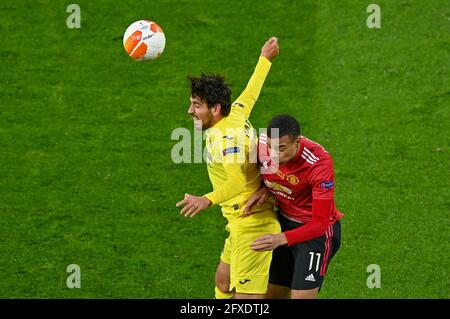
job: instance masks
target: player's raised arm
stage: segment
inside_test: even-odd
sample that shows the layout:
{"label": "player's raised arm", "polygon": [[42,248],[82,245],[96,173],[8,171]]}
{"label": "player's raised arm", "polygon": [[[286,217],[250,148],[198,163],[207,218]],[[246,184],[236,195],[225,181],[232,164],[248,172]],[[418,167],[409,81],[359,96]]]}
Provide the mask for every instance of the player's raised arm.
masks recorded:
{"label": "player's raised arm", "polygon": [[261,50],[261,56],[260,56],[254,72],[248,83],[246,88],[233,104],[233,107],[242,107],[245,113],[247,118],[249,117],[253,107],[255,103],[258,98],[263,85],[271,66],[271,62],[279,53],[278,39],[275,37],[271,37],[263,46]]}

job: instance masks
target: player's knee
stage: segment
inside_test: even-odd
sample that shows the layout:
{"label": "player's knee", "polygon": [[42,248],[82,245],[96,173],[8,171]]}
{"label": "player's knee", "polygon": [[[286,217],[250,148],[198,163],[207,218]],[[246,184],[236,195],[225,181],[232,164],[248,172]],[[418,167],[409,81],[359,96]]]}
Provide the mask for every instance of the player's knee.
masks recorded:
{"label": "player's knee", "polygon": [[224,278],[222,277],[216,276],[215,284],[218,289],[222,292],[225,293],[229,293],[230,283],[229,279]]}
{"label": "player's knee", "polygon": [[230,283],[230,279],[229,266],[221,263],[218,267],[216,273],[215,279],[215,283],[217,288],[224,293],[229,293]]}
{"label": "player's knee", "polygon": [[265,296],[266,299],[288,299],[290,296],[291,289],[287,287],[278,285],[269,284],[268,289]]}
{"label": "player's knee", "polygon": [[225,292],[221,291],[216,285],[215,290],[215,299],[229,299],[233,298],[233,293],[229,292]]}

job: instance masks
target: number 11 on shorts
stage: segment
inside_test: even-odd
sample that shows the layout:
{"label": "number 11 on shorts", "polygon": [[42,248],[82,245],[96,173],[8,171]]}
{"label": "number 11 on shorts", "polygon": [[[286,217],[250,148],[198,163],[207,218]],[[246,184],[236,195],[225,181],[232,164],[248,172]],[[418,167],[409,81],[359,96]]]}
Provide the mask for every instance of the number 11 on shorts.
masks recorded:
{"label": "number 11 on shorts", "polygon": [[[313,266],[314,257],[314,252],[310,252],[309,255],[310,253],[310,260],[309,269],[311,272],[311,270]],[[319,264],[321,255],[320,253],[316,253],[315,255],[317,256],[316,269],[315,271],[317,272],[319,269]]]}

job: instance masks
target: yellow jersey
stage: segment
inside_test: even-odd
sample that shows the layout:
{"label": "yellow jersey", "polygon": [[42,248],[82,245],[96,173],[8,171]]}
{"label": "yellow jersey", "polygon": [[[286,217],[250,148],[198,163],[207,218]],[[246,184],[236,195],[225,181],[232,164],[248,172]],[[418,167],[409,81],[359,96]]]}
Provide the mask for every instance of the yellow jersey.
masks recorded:
{"label": "yellow jersey", "polygon": [[[213,191],[205,195],[214,204],[219,204],[225,217],[230,221],[243,216],[242,212],[248,200],[261,187],[260,170],[257,160],[257,134],[248,119],[253,107],[259,96],[263,84],[271,66],[271,62],[266,58],[261,56],[245,89],[236,101],[232,103],[230,114],[222,119],[212,127],[206,130],[206,157],[209,178],[213,186]],[[271,203],[267,203],[260,206],[254,206],[252,211],[258,211],[271,209]]]}

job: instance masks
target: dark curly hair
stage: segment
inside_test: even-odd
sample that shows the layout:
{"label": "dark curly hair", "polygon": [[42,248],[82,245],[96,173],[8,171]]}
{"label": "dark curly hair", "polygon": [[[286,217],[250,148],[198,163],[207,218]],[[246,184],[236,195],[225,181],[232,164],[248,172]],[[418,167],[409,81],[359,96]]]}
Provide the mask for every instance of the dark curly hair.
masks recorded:
{"label": "dark curly hair", "polygon": [[228,84],[225,83],[225,78],[219,75],[207,74],[203,74],[199,77],[195,77],[189,76],[188,79],[190,81],[191,91],[191,97],[199,97],[207,102],[208,107],[211,108],[216,104],[221,104],[221,114],[224,116],[228,116],[230,112],[231,106],[231,90]]}

